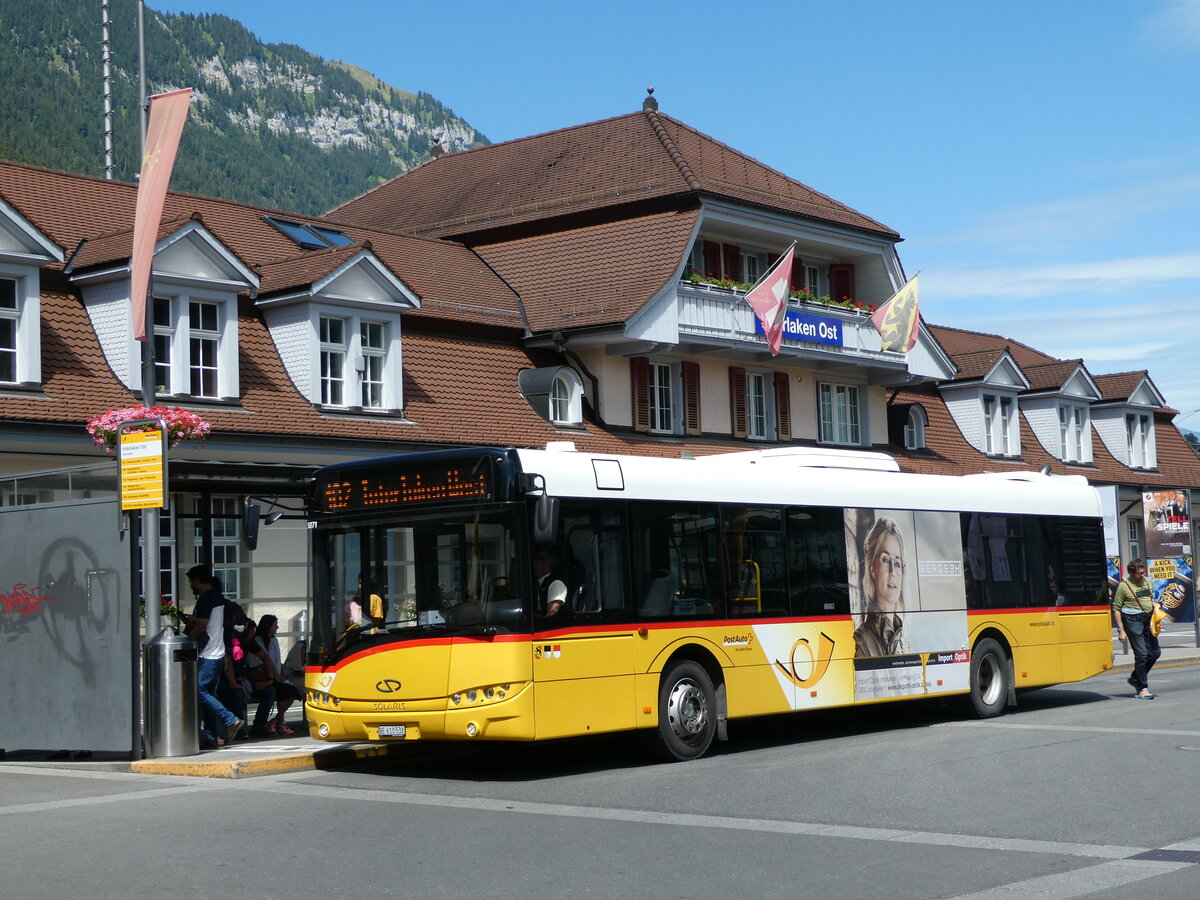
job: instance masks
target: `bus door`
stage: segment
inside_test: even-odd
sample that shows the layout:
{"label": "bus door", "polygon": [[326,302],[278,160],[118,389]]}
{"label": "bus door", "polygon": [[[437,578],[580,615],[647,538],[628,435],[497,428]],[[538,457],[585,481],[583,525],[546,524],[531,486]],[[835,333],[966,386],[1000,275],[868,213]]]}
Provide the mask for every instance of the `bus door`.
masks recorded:
{"label": "bus door", "polygon": [[616,525],[615,510],[584,508],[582,504],[563,503],[558,542],[551,548],[558,570],[549,577],[564,581],[568,597],[560,610],[549,617],[534,605],[533,667],[536,690],[537,732],[538,738],[564,736],[629,729],[634,726],[633,630],[626,605],[621,529]]}

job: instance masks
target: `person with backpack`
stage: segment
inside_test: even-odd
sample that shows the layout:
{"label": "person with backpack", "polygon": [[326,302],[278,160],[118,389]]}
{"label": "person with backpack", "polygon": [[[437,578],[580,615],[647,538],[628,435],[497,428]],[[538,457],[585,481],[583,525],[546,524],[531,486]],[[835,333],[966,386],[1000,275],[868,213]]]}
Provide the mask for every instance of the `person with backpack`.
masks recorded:
{"label": "person with backpack", "polygon": [[199,564],[188,570],[186,576],[197,601],[193,613],[186,621],[184,635],[198,643],[198,696],[204,727],[201,733],[201,745],[213,748],[223,743],[216,735],[221,728],[224,732],[223,744],[229,745],[245,722],[224,706],[217,697],[219,680],[226,667],[226,656],[229,643],[227,636],[232,634],[233,617],[229,602],[222,592],[220,582],[207,565]]}
{"label": "person with backpack", "polygon": [[1127,566],[1128,577],[1119,583],[1112,602],[1113,617],[1120,641],[1124,644],[1127,640],[1134,656],[1134,669],[1127,682],[1133,687],[1137,699],[1150,700],[1155,698],[1148,688],[1148,673],[1162,654],[1158,639],[1151,629],[1152,616],[1159,605],[1154,601],[1152,588],[1144,559],[1134,558]]}

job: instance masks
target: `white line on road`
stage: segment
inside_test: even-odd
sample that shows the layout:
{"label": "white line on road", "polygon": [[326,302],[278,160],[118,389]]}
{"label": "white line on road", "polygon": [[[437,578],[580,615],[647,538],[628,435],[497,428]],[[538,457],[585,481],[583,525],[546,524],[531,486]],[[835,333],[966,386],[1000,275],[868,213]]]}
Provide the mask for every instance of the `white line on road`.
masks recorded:
{"label": "white line on road", "polygon": [[952,722],[935,723],[934,727],[981,727],[985,728],[1095,733],[1150,735],[1181,737],[1200,737],[1200,730],[1134,728],[1089,726],[1076,726],[984,721],[956,721]]}

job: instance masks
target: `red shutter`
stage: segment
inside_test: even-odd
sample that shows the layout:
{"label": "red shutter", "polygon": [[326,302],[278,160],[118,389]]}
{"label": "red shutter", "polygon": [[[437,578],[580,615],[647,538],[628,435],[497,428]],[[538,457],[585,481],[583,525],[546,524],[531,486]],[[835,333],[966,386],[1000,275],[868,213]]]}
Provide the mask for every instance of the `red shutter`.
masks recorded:
{"label": "red shutter", "polygon": [[741,367],[730,367],[729,372],[732,430],[732,436],[736,438],[748,438],[748,425],[746,389],[746,370]]}
{"label": "red shutter", "polygon": [[634,357],[630,359],[631,371],[632,405],[632,423],[635,431],[645,433],[650,432],[649,372],[649,359],[645,357]]}
{"label": "red shutter", "polygon": [[685,435],[697,436],[701,434],[700,405],[700,368],[698,363],[685,361],[681,365],[682,390],[684,403],[683,418]]}
{"label": "red shutter", "polygon": [[735,244],[722,244],[724,268],[724,277],[738,281],[742,281],[741,266],[741,254],[739,246]]}
{"label": "red shutter", "polygon": [[719,278],[721,275],[721,245],[712,241],[704,240],[703,245],[704,267],[704,275],[710,277]]}
{"label": "red shutter", "polygon": [[832,300],[856,299],[855,280],[855,269],[853,264],[831,264],[829,268],[830,290],[830,296]]}
{"label": "red shutter", "polygon": [[781,441],[790,441],[792,437],[790,417],[790,382],[788,374],[777,371],[774,375],[774,394],[776,410],[777,438]]}
{"label": "red shutter", "polygon": [[791,272],[790,287],[790,291],[797,291],[801,290],[805,287],[804,270],[802,259],[797,256],[793,258],[793,263]]}

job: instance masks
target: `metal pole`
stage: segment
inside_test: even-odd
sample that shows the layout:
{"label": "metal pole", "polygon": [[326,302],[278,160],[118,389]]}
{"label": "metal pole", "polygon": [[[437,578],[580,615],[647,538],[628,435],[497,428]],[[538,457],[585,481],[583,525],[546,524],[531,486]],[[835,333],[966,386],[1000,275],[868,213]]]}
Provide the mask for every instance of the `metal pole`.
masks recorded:
{"label": "metal pole", "polygon": [[147,107],[148,101],[145,66],[144,0],[138,0],[137,12],[138,42],[139,93],[140,103],[139,109],[140,117],[140,159],[145,159],[145,144],[147,129]]}
{"label": "metal pole", "polygon": [[[160,563],[160,509],[143,509],[142,516],[143,561],[142,566],[143,595],[146,614],[146,640],[156,637],[161,628],[160,602],[161,590]],[[142,347],[142,384],[143,404],[148,410],[156,404],[155,379],[153,276],[153,262],[148,282],[145,309],[147,338]],[[145,59],[144,0],[138,0],[138,59],[139,75],[141,156],[144,161],[147,126],[147,96]]]}
{"label": "metal pole", "polygon": [[112,180],[114,176],[113,144],[112,89],[111,75],[110,0],[102,0],[102,67],[103,121],[104,162],[105,179]]}

